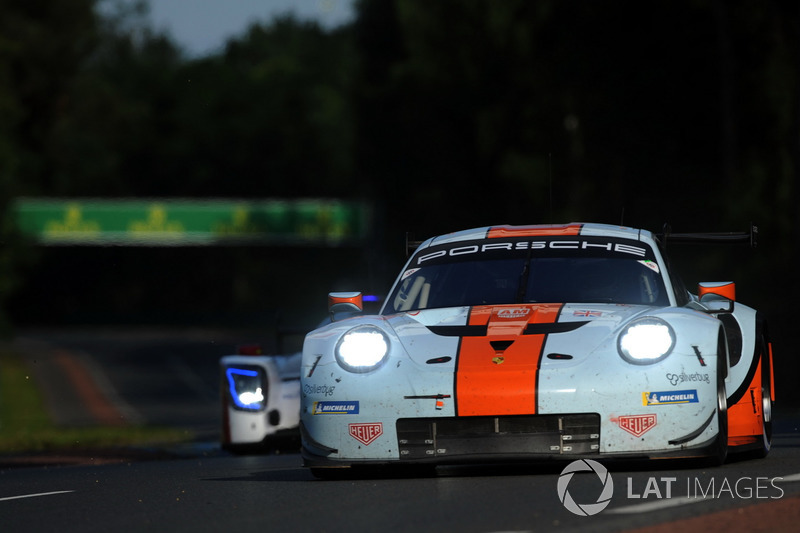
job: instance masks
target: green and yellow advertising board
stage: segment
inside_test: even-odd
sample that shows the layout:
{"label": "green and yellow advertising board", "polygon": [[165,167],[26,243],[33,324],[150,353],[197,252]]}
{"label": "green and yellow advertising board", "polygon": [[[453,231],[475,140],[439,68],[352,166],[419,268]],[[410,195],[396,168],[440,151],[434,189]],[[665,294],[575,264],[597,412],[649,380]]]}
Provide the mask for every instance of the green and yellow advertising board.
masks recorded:
{"label": "green and yellow advertising board", "polygon": [[202,246],[255,244],[260,245],[295,245],[332,246],[363,243],[368,233],[369,213],[367,206],[358,202],[318,199],[278,200],[233,200],[149,199],[141,200],[18,198],[13,206],[20,229],[41,245],[54,246],[78,245],[83,246]]}

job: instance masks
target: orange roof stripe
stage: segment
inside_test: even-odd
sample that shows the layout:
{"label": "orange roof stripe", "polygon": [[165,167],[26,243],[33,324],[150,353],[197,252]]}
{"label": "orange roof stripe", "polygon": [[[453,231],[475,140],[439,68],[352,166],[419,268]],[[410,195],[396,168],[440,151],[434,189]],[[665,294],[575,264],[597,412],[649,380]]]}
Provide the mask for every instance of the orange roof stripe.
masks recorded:
{"label": "orange roof stripe", "polygon": [[579,235],[583,224],[568,224],[566,225],[547,225],[525,226],[510,226],[508,225],[491,227],[487,235],[488,238],[522,237],[535,236],[552,236]]}

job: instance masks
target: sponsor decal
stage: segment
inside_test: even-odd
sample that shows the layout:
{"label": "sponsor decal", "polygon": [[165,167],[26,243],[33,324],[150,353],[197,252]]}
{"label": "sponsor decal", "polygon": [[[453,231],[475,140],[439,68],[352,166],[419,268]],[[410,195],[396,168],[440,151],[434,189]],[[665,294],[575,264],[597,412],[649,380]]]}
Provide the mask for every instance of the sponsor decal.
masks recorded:
{"label": "sponsor decal", "polygon": [[521,307],[519,308],[506,308],[500,309],[497,313],[497,318],[502,319],[513,319],[522,318],[530,314],[531,309],[526,307]]}
{"label": "sponsor decal", "polygon": [[642,257],[646,257],[647,249],[642,247],[607,241],[590,242],[585,240],[553,240],[549,241],[529,241],[499,242],[453,247],[418,255],[416,259],[416,265],[420,265],[427,261],[448,256],[453,257],[503,250],[509,251],[522,250],[584,250],[601,249],[606,251]]}
{"label": "sponsor decal", "polygon": [[647,406],[658,405],[683,404],[688,403],[698,403],[698,395],[696,390],[682,390],[680,391],[670,391],[648,392],[643,392],[642,397],[643,405]]}
{"label": "sponsor decal", "polygon": [[401,279],[402,280],[412,275],[420,269],[418,268],[414,268],[407,270],[402,274]]}
{"label": "sponsor decal", "polygon": [[313,409],[312,414],[316,415],[321,414],[359,414],[359,401],[318,401],[313,403]]}
{"label": "sponsor decal", "polygon": [[580,317],[595,317],[593,318],[601,317],[603,313],[601,311],[583,310],[577,310],[573,312],[573,316]]}
{"label": "sponsor decal", "polygon": [[682,404],[683,403],[699,403],[697,390],[691,389],[693,390],[672,391],[648,392],[643,393],[643,399],[644,405]]}
{"label": "sponsor decal", "polygon": [[694,345],[692,347],[701,366],[705,367],[706,365],[698,346]]}
{"label": "sponsor decal", "polygon": [[654,427],[657,422],[657,418],[656,414],[647,414],[643,415],[628,415],[620,416],[617,420],[619,427],[629,433],[637,437],[642,435]]}
{"label": "sponsor decal", "polygon": [[444,407],[444,399],[452,397],[448,394],[446,395],[440,394],[435,395],[431,395],[411,396],[404,396],[404,399],[435,399],[435,410],[442,410]]}
{"label": "sponsor decal", "polygon": [[638,262],[656,273],[660,273],[660,269],[657,263],[651,260],[639,260]]}
{"label": "sponsor decal", "polygon": [[329,396],[333,395],[336,386],[305,384],[303,390],[304,394],[309,395],[320,395]]}
{"label": "sponsor decal", "polygon": [[710,383],[710,375],[707,373],[701,373],[697,372],[689,374],[682,371],[680,374],[672,373],[667,373],[666,378],[673,386],[684,383],[693,382],[699,382]]}
{"label": "sponsor decal", "polygon": [[349,429],[349,434],[354,438],[365,445],[369,445],[382,435],[382,423],[352,423],[348,425]]}

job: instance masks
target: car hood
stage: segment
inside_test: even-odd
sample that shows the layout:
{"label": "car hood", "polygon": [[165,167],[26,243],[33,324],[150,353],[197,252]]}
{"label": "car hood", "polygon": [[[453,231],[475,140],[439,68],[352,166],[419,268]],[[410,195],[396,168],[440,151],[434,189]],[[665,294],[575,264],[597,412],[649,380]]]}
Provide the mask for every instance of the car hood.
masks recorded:
{"label": "car hood", "polygon": [[498,353],[509,350],[528,352],[537,351],[534,355],[537,360],[546,343],[546,352],[569,355],[576,364],[598,349],[614,348],[619,329],[632,319],[655,312],[660,309],[648,306],[597,304],[519,304],[515,305],[481,306],[423,310],[393,315],[386,318],[409,357],[418,363],[423,364],[437,358],[455,357],[461,342],[477,343]]}

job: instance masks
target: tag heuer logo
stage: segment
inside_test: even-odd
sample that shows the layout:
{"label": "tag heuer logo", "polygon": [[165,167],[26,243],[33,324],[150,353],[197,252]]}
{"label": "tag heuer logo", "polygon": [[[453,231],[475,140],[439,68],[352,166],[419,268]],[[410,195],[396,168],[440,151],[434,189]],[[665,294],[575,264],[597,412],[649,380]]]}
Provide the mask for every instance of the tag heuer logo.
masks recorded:
{"label": "tag heuer logo", "polygon": [[365,445],[369,445],[380,436],[382,435],[382,423],[353,423],[349,425],[349,433],[354,438]]}
{"label": "tag heuer logo", "polygon": [[620,428],[637,437],[642,435],[651,429],[656,425],[657,418],[656,414],[648,414],[646,415],[628,415],[619,417],[618,422]]}

